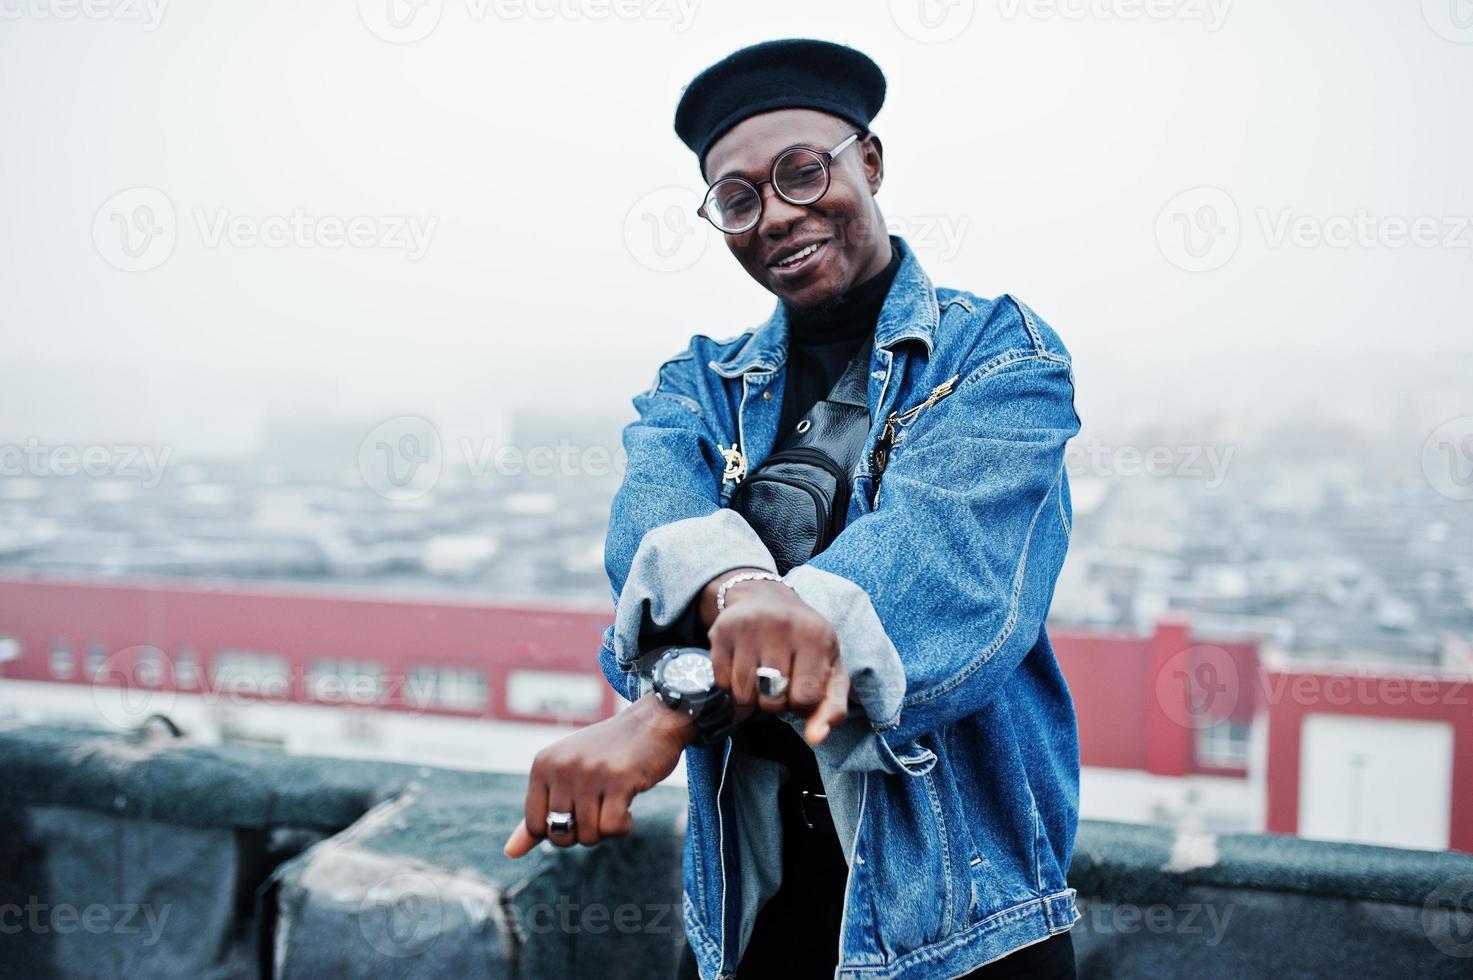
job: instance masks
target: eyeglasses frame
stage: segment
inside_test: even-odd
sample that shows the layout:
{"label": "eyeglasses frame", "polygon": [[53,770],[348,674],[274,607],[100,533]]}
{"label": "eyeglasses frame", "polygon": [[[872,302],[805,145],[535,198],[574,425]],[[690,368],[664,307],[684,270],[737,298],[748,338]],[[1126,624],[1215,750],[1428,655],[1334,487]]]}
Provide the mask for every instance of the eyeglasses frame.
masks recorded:
{"label": "eyeglasses frame", "polygon": [[[795,206],[810,206],[823,198],[830,186],[833,161],[850,145],[869,134],[856,130],[829,151],[821,151],[805,144],[794,144],[783,149],[773,158],[767,179],[754,183],[743,177],[733,175],[724,177],[709,185],[706,195],[696,213],[723,234],[732,235],[745,234],[760,223],[765,205],[765,200],[761,190],[762,185],[771,184],[775,193],[784,201]],[[776,168],[779,161],[792,151],[799,149],[807,150],[817,155],[824,170],[824,184],[819,193],[810,200],[804,201],[793,200],[781,191],[775,181]],[[727,230],[718,226],[707,210],[707,205],[716,187],[728,181],[737,181],[751,188],[758,199],[757,213],[751,223],[737,230]]]}

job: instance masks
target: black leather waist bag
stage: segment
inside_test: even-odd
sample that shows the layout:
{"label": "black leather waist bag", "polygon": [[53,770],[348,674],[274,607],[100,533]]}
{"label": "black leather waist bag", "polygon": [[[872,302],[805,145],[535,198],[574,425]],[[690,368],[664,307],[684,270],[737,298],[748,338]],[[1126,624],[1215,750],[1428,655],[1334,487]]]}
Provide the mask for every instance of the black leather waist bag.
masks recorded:
{"label": "black leather waist bag", "polygon": [[867,344],[854,356],[826,398],[817,402],[804,418],[780,437],[772,453],[742,480],[731,496],[729,506],[741,513],[767,546],[781,575],[808,560],[826,548],[845,526],[851,478],[862,453],[871,422],[867,399],[867,369],[871,349]]}

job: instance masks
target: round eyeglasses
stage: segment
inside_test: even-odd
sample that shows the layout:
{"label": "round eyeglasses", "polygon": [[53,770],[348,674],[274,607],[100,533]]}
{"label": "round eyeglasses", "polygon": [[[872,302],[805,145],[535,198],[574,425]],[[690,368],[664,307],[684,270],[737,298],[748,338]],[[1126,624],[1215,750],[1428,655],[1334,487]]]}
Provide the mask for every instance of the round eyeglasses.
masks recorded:
{"label": "round eyeglasses", "polygon": [[769,179],[755,183],[738,176],[724,177],[711,184],[697,213],[727,235],[741,234],[754,228],[760,220],[763,206],[760,184],[771,183],[775,192],[786,202],[798,206],[811,205],[823,197],[830,184],[830,167],[834,159],[864,134],[855,132],[829,151],[820,151],[798,144],[783,150],[771,164]]}

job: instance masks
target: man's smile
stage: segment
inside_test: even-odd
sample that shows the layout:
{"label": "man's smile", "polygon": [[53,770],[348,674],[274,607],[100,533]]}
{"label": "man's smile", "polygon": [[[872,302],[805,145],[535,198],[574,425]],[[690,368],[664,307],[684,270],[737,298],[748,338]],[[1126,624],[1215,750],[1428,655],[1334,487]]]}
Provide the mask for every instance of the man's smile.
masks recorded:
{"label": "man's smile", "polygon": [[768,268],[780,278],[793,276],[815,265],[824,255],[828,240],[820,240],[798,248],[790,248],[781,253],[778,259],[768,264]]}

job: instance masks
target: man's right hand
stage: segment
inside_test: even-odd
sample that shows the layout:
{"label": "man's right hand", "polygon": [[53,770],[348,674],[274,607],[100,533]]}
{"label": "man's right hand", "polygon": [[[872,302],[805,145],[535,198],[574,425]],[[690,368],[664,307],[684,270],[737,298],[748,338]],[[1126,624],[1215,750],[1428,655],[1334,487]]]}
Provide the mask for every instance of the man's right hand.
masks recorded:
{"label": "man's right hand", "polygon": [[[803,737],[811,744],[819,744],[848,715],[849,680],[840,658],[839,640],[832,626],[823,615],[806,603],[788,586],[768,580],[743,581],[728,588],[723,611],[716,613],[714,595],[721,582],[743,570],[735,569],[712,579],[703,591],[702,617],[708,625],[707,635],[717,685],[730,691],[742,710],[759,709],[773,714],[788,709],[808,720]],[[791,680],[783,698],[763,698],[756,692],[757,667],[777,667]]]}
{"label": "man's right hand", "polygon": [[[530,772],[522,822],[514,829],[503,850],[510,857],[520,857],[545,838],[556,846],[593,845],[607,838],[627,835],[634,827],[629,807],[634,797],[656,785],[674,770],[684,749],[696,739],[696,726],[688,716],[665,707],[654,694],[647,694],[614,716],[576,731],[538,752]],[[546,821],[550,810],[574,813],[574,833],[550,838]]]}

